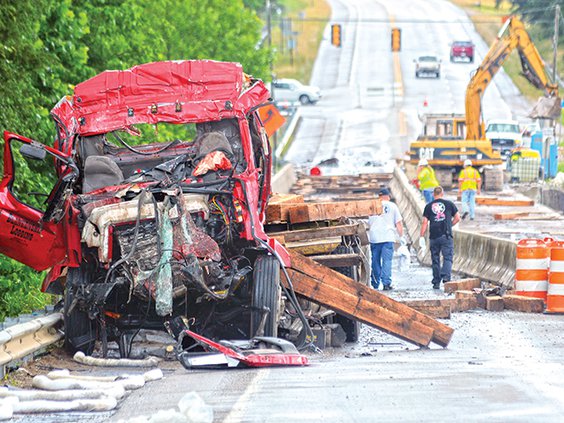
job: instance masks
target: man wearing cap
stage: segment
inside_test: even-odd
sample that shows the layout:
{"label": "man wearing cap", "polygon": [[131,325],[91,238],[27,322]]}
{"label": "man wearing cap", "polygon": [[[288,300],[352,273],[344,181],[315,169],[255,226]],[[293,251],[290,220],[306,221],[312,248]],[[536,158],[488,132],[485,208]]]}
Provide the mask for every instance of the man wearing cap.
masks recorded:
{"label": "man wearing cap", "polygon": [[[454,244],[452,227],[460,221],[460,215],[454,203],[444,198],[443,188],[439,186],[434,189],[434,200],[425,206],[422,225],[420,233],[419,245],[421,250],[425,252],[426,246],[425,235],[429,226],[430,251],[431,253],[433,278],[432,283],[434,289],[440,289],[440,283],[450,281],[453,261],[454,249]],[[443,259],[443,262],[441,266],[441,254]]]}
{"label": "man wearing cap", "polygon": [[403,237],[403,232],[402,217],[396,204],[390,201],[390,191],[386,188],[382,188],[379,193],[379,197],[382,201],[382,214],[370,216],[368,221],[369,225],[368,236],[371,249],[372,270],[371,273],[371,283],[374,289],[378,289],[381,282],[384,290],[392,290],[392,262],[394,250],[394,243],[396,239],[396,230],[399,237]]}
{"label": "man wearing cap", "polygon": [[476,195],[480,195],[481,178],[480,174],[476,169],[472,167],[472,161],[467,158],[464,162],[464,167],[461,171],[458,178],[459,186],[459,194],[462,204],[462,219],[465,219],[469,214],[471,220],[474,220],[475,216]]}
{"label": "man wearing cap", "polygon": [[419,182],[419,188],[422,192],[425,199],[426,203],[430,203],[433,199],[433,189],[439,185],[437,180],[433,169],[428,163],[427,159],[421,159],[418,164],[417,173],[417,178]]}

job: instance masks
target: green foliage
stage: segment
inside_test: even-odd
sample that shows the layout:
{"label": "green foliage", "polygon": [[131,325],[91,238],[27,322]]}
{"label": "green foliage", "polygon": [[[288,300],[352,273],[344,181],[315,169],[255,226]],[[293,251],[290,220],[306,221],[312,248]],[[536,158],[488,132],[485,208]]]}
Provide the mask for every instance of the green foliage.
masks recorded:
{"label": "green foliage", "polygon": [[[258,77],[267,77],[269,68],[270,52],[263,48],[254,48],[260,40],[263,24],[256,14],[263,9],[264,2],[257,0],[211,0],[203,2],[198,0],[17,0],[0,0],[0,26],[4,29],[0,34],[0,121],[5,129],[51,145],[54,135],[54,125],[48,113],[61,97],[72,92],[73,86],[106,69],[125,69],[141,63],[174,59],[208,59],[240,62],[246,72]],[[0,255],[0,317],[17,314],[41,306],[48,298],[39,292],[40,274]],[[43,162],[26,162],[16,154],[18,190],[22,193],[33,191],[48,192],[53,185],[53,162],[48,159]],[[166,128],[160,126],[156,129],[145,130],[142,142],[177,138],[183,128]],[[42,206],[42,197],[32,197],[25,200],[36,207]],[[186,136],[190,138],[194,132],[192,127]]]}
{"label": "green foliage", "polygon": [[[544,36],[553,36],[553,24],[555,12],[555,7],[558,3],[560,5],[561,13],[564,13],[564,0],[556,0],[548,2],[545,0],[510,0],[516,13],[522,16],[525,21],[535,24],[539,24],[538,27]],[[560,30],[560,39],[564,39],[564,31]]]}

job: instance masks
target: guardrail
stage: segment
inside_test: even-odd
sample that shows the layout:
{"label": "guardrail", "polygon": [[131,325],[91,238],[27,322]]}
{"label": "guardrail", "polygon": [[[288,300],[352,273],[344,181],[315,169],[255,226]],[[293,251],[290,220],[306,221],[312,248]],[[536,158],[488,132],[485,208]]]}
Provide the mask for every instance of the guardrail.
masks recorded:
{"label": "guardrail", "polygon": [[0,364],[3,377],[7,365],[35,354],[63,338],[63,333],[59,330],[62,325],[63,317],[61,313],[54,313],[12,326],[4,330],[0,331]]}
{"label": "guardrail", "polygon": [[[513,285],[516,263],[516,242],[509,240],[461,230],[454,227],[454,244],[455,248],[454,255],[453,270],[459,273],[481,279],[505,287],[509,287]],[[412,241],[418,240],[422,221],[422,216],[425,204],[419,192],[409,181],[405,173],[397,166],[394,171],[394,176],[390,185],[404,220],[404,224]],[[423,257],[418,250],[418,260],[427,265],[432,264],[428,248]],[[416,242],[413,247],[418,249]]]}

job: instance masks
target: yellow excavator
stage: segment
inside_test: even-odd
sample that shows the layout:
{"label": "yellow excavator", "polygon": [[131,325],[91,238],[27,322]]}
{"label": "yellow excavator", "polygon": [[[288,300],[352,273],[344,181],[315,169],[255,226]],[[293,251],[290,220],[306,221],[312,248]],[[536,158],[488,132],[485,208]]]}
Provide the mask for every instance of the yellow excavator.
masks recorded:
{"label": "yellow excavator", "polygon": [[409,162],[416,165],[420,159],[427,159],[430,165],[434,167],[440,183],[448,188],[459,173],[465,159],[471,159],[475,167],[482,167],[488,165],[499,165],[504,162],[499,151],[493,149],[490,140],[486,139],[484,123],[481,112],[481,101],[483,94],[491,81],[512,51],[517,48],[520,57],[523,74],[534,86],[544,91],[545,97],[550,98],[552,103],[559,105],[558,92],[558,85],[550,80],[545,69],[544,62],[526,30],[522,21],[514,15],[506,20],[497,37],[482,62],[473,75],[466,89],[465,114],[429,114],[422,116],[424,127],[423,134],[410,144]]}

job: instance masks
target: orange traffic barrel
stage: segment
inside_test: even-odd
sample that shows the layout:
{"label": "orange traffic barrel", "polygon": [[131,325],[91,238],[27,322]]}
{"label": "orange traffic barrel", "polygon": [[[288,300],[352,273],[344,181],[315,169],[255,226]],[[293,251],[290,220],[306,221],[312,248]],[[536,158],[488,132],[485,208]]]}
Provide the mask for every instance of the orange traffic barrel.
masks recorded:
{"label": "orange traffic barrel", "polygon": [[564,313],[564,241],[553,241],[550,245],[550,267],[548,280],[547,305],[546,313]]}
{"label": "orange traffic barrel", "polygon": [[550,250],[544,241],[539,239],[523,239],[518,242],[516,252],[516,259],[515,289],[517,295],[546,299],[547,295],[548,281],[548,271]]}

